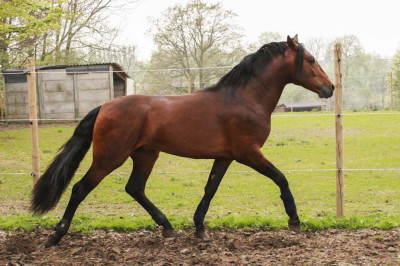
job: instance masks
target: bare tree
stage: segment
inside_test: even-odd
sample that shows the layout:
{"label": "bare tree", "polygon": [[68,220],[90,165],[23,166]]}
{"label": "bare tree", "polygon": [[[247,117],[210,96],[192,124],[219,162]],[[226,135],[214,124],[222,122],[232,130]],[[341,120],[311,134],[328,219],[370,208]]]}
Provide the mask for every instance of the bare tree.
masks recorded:
{"label": "bare tree", "polygon": [[[169,8],[164,12],[161,18],[152,20],[154,37],[154,41],[158,47],[158,51],[153,54],[153,62],[157,61],[164,66],[180,68],[184,69],[181,73],[189,80],[193,81],[197,78],[199,87],[203,87],[205,79],[205,73],[203,69],[208,63],[217,61],[215,57],[222,51],[231,51],[238,46],[241,36],[239,28],[232,20],[237,15],[228,10],[223,9],[220,3],[214,4],[210,4],[197,0],[192,0],[184,6],[179,4]],[[190,69],[195,67],[196,70]]]}
{"label": "bare tree", "polygon": [[326,53],[326,48],[327,44],[325,40],[321,37],[316,37],[309,39],[305,42],[305,46],[306,46],[308,51],[318,60],[323,60],[324,57]]}
{"label": "bare tree", "polygon": [[257,41],[254,43],[250,44],[248,48],[249,52],[254,52],[259,49],[262,45],[267,44],[272,42],[276,42],[283,41],[285,40],[283,36],[280,33],[276,32],[262,32],[258,37]]}
{"label": "bare tree", "polygon": [[[46,40],[51,39],[51,43],[54,43],[53,47],[47,52],[54,55],[54,63],[69,62],[74,61],[74,50],[89,48],[108,48],[114,39],[118,31],[108,25],[108,15],[107,11],[111,6],[111,0],[69,0],[65,2],[58,0],[57,5],[69,11],[66,15],[60,18],[58,28],[51,32],[45,34],[43,44],[50,43]],[[43,51],[46,51],[46,45],[44,45]],[[43,53],[42,58],[45,53]]]}

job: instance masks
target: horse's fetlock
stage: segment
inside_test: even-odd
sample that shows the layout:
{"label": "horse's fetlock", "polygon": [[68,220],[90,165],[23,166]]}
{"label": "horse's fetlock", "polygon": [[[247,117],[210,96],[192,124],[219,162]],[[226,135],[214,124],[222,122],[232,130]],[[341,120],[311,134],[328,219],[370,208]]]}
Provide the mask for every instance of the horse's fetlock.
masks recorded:
{"label": "horse's fetlock", "polygon": [[157,222],[157,224],[162,225],[164,227],[168,226],[168,223],[170,226],[170,224],[166,216],[167,215],[161,214],[163,213],[159,213],[157,214],[153,216],[152,215],[153,220]]}
{"label": "horse's fetlock", "polygon": [[67,220],[63,219],[57,224],[56,229],[56,234],[60,235],[64,235],[68,232],[70,225],[70,224]]}

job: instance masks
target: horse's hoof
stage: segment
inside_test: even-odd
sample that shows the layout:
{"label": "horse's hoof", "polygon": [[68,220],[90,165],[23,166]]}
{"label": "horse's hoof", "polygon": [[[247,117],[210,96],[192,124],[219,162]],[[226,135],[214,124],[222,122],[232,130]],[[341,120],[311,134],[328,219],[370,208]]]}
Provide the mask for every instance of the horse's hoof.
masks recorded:
{"label": "horse's hoof", "polygon": [[44,246],[46,247],[44,248],[47,248],[57,245],[58,243],[61,239],[62,238],[58,238],[54,235],[51,235],[48,239]]}
{"label": "horse's hoof", "polygon": [[197,230],[199,231],[195,231],[194,236],[199,239],[203,239],[207,237],[207,235],[205,231],[206,230]]}
{"label": "horse's hoof", "polygon": [[290,218],[288,221],[288,227],[293,231],[297,233],[300,233],[301,231],[300,220],[297,218]]}
{"label": "horse's hoof", "polygon": [[195,233],[194,234],[195,237],[199,239],[203,239],[207,237],[206,229],[205,226],[203,226],[199,229],[196,229]]}
{"label": "horse's hoof", "polygon": [[171,229],[173,230],[164,230],[162,234],[164,238],[174,238],[176,237],[176,233],[175,230]]}

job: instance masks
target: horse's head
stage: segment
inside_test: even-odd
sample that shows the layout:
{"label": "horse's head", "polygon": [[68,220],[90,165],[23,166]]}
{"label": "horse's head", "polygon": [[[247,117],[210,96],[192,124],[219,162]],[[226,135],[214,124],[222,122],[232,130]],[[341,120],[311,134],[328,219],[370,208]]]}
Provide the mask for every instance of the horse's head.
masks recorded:
{"label": "horse's head", "polygon": [[294,38],[287,37],[287,42],[289,49],[289,53],[292,53],[295,63],[293,69],[293,78],[292,82],[318,94],[319,98],[328,98],[332,96],[335,87],[334,86],[327,75],[322,69],[314,57],[305,49],[303,45],[298,43],[298,38],[296,34]]}

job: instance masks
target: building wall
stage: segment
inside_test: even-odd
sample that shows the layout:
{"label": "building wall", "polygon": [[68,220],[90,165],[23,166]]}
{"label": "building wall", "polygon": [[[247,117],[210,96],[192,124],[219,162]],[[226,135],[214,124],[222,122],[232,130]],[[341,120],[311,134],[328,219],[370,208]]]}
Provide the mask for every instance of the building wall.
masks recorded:
{"label": "building wall", "polygon": [[[112,73],[95,73],[91,72],[83,74],[67,74],[66,69],[47,69],[45,70],[37,70],[37,83],[38,117],[44,119],[69,119],[82,118],[92,109],[114,98],[125,94],[125,81],[119,78],[114,80]],[[18,118],[29,118],[29,107],[28,86],[26,82],[18,83],[5,83],[6,112],[7,118],[13,119]]]}
{"label": "building wall", "polygon": [[94,108],[108,101],[113,98],[110,92],[110,81],[112,84],[112,75],[111,77],[111,82],[109,73],[89,73],[87,74],[75,74],[76,80],[76,84],[78,108],[77,113],[78,118],[82,118],[90,111]]}
{"label": "building wall", "polygon": [[43,119],[75,119],[74,82],[73,75],[67,75],[65,69],[55,69],[53,70],[48,70],[38,71],[37,78],[37,89],[39,101],[39,112],[38,116]]}
{"label": "building wall", "polygon": [[[321,110],[321,106],[312,106],[308,107],[293,107],[293,112],[302,112],[313,111],[311,110],[316,109],[320,111]],[[291,112],[291,108],[290,107],[286,107],[285,110],[287,112]]]}
{"label": "building wall", "polygon": [[127,78],[126,87],[127,85],[126,90],[126,95],[133,95],[135,93],[134,88],[134,80],[129,78]]}
{"label": "building wall", "polygon": [[114,74],[114,98],[125,95],[125,81],[118,77],[117,78]]}
{"label": "building wall", "polygon": [[5,83],[4,89],[5,99],[5,106],[6,114],[7,118],[16,119],[23,119],[28,118],[29,114],[29,100],[27,82],[19,82],[17,83]]}
{"label": "building wall", "polygon": [[278,113],[282,112],[286,112],[285,107],[276,107],[274,110],[274,112],[278,112]]}

